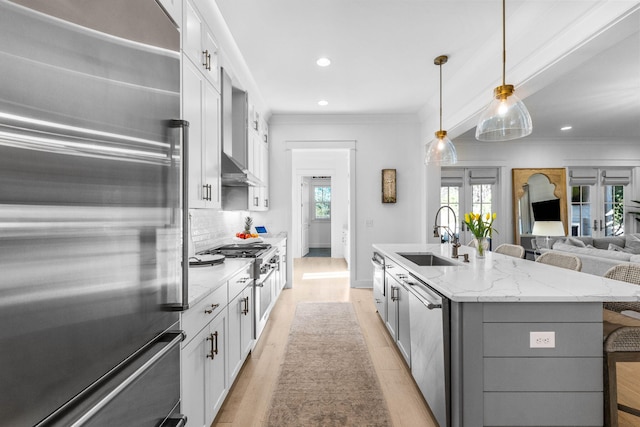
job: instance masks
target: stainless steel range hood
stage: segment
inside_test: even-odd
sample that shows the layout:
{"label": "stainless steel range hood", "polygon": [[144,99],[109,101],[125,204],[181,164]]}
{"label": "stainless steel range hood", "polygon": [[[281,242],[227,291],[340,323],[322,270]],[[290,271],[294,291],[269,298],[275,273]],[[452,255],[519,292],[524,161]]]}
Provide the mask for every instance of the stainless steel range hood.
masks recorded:
{"label": "stainless steel range hood", "polygon": [[233,86],[230,76],[222,69],[221,73],[222,97],[222,171],[222,187],[238,187],[263,186],[263,182],[248,170],[248,107],[247,92]]}
{"label": "stainless steel range hood", "polygon": [[263,185],[261,181],[236,161],[234,158],[230,157],[223,152],[222,159],[222,172],[221,176],[222,180],[222,187],[229,187],[236,186],[245,187],[254,187]]}

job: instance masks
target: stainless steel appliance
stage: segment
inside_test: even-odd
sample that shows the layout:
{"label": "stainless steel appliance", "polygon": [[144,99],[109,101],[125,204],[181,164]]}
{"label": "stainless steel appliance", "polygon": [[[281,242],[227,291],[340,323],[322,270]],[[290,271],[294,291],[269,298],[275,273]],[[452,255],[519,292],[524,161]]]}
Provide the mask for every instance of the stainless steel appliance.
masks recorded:
{"label": "stainless steel appliance", "polygon": [[0,348],[0,424],[10,426],[151,426],[184,424],[179,412],[180,394],[179,358],[181,335],[175,308],[184,306],[181,278],[182,199],[180,189],[182,143],[175,119],[180,117],[180,42],[178,30],[154,0],[127,1],[69,0],[60,3],[43,0],[0,1],[0,223]]}
{"label": "stainless steel appliance", "polygon": [[412,356],[411,371],[414,378],[437,421],[440,426],[449,426],[451,422],[450,409],[450,340],[449,301],[427,285],[413,276],[405,282],[412,288],[409,294],[411,342],[411,352]]}
{"label": "stainless steel appliance", "polygon": [[250,243],[244,244],[240,243],[220,246],[197,253],[200,255],[221,254],[228,258],[253,258],[254,262],[252,270],[252,278],[254,281],[253,293],[254,309],[254,320],[253,335],[256,340],[259,338],[266,324],[277,293],[275,275],[278,265],[277,248],[267,243]]}

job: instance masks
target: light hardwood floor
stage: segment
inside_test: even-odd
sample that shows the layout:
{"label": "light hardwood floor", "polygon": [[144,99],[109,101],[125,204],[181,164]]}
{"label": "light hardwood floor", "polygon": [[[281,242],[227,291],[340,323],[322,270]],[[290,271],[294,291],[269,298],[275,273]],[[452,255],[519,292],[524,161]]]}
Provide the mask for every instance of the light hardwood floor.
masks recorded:
{"label": "light hardwood floor", "polygon": [[389,409],[394,426],[419,427],[437,427],[406,365],[388,335],[375,310],[371,289],[350,289],[348,272],[344,260],[329,258],[303,258],[294,260],[293,288],[284,290],[274,308],[268,323],[257,345],[247,360],[213,425],[222,427],[231,426],[238,427],[259,426],[263,423],[284,354],[290,327],[297,303],[303,301],[351,302],[354,307]]}
{"label": "light hardwood floor", "polygon": [[[235,427],[262,426],[284,354],[289,331],[297,302],[310,301],[352,302],[361,327],[395,427],[437,427],[401,356],[392,342],[375,310],[370,289],[350,289],[345,260],[328,258],[303,258],[294,260],[293,288],[284,290],[274,308],[269,321],[259,342],[247,360],[213,425],[221,427]],[[640,408],[640,363],[625,363],[618,366],[618,379],[619,401],[633,407]],[[619,427],[640,427],[640,418],[619,411]]]}

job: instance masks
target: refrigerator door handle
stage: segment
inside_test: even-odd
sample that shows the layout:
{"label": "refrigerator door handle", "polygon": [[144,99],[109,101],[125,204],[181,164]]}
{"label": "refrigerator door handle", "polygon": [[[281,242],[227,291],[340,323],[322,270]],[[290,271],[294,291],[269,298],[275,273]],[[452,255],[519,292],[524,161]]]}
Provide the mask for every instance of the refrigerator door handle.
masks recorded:
{"label": "refrigerator door handle", "polygon": [[[168,306],[173,311],[183,311],[188,309],[188,269],[189,249],[188,245],[183,243],[189,241],[189,220],[187,214],[188,210],[189,192],[188,194],[189,173],[186,161],[183,160],[181,169],[182,173],[181,198],[182,220],[182,248],[181,252],[182,260],[182,272],[181,276],[182,280],[182,301],[178,303]],[[170,123],[170,127],[175,128],[180,128],[182,131],[182,150],[181,159],[189,159],[189,122],[185,120],[173,119]]]}

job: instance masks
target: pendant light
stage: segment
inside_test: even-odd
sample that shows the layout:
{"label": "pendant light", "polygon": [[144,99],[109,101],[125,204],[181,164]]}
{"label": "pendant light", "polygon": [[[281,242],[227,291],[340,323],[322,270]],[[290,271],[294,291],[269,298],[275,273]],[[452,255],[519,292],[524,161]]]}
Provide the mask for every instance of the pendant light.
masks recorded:
{"label": "pendant light", "polygon": [[530,115],[525,105],[514,93],[514,86],[505,84],[506,64],[506,21],[505,6],[506,0],[502,1],[502,12],[503,60],[503,74],[502,85],[494,89],[494,98],[483,112],[477,125],[476,130],[476,139],[480,141],[506,141],[521,138],[529,135],[532,131],[532,123]]}
{"label": "pendant light", "polygon": [[451,165],[457,163],[457,154],[454,146],[450,139],[447,136],[447,131],[442,130],[442,65],[448,62],[448,58],[445,54],[434,58],[434,64],[439,66],[440,70],[440,111],[439,115],[440,119],[440,129],[434,133],[436,137],[427,147],[427,152],[425,162],[427,164]]}

